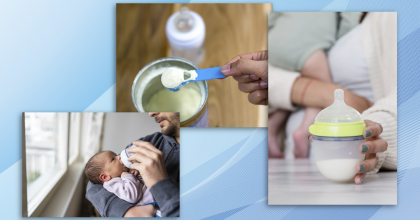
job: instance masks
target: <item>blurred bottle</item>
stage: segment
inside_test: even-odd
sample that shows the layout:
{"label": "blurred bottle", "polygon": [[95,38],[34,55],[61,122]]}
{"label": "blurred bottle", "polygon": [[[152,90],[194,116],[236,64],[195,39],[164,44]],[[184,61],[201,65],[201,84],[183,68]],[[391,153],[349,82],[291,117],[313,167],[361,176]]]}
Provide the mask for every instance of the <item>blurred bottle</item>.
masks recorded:
{"label": "blurred bottle", "polygon": [[181,10],[171,15],[166,24],[166,34],[171,47],[171,56],[175,57],[179,57],[187,59],[191,61],[197,65],[203,60],[204,56],[205,25],[203,20],[200,15],[190,10],[186,7],[182,7]]}

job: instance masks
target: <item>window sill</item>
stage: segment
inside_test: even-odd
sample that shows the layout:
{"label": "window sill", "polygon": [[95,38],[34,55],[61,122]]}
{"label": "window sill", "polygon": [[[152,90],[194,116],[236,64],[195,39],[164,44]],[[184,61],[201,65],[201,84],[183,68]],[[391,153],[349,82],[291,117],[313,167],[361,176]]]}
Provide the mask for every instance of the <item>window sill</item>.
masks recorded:
{"label": "window sill", "polygon": [[78,215],[83,191],[82,188],[84,165],[83,161],[76,160],[69,168],[66,176],[57,191],[53,194],[51,199],[47,205],[39,216],[40,217],[74,217]]}

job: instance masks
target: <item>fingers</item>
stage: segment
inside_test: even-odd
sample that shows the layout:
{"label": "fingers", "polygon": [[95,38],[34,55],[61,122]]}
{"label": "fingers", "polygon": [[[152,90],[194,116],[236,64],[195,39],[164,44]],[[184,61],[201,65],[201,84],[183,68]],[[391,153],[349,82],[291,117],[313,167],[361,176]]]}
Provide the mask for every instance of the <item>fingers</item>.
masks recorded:
{"label": "fingers", "polygon": [[257,90],[267,89],[268,85],[267,83],[261,80],[256,81],[247,83],[238,83],[239,90],[245,93],[250,93]]}
{"label": "fingers", "polygon": [[267,60],[268,58],[268,51],[266,50],[263,51],[253,52],[239,55],[230,60],[229,62],[224,65],[226,65],[234,62],[238,60],[238,59],[255,60],[257,61],[262,60]]}
{"label": "fingers", "polygon": [[376,156],[376,154],[372,153],[374,154],[368,154],[366,155],[366,159],[362,162],[356,165],[355,170],[359,173],[365,173],[370,170],[374,168],[378,163],[378,159]]}
{"label": "fingers", "polygon": [[134,175],[135,176],[139,175],[139,171],[135,169],[130,169],[129,172],[130,173]]}
{"label": "fingers", "polygon": [[[155,147],[155,146],[148,142],[142,141],[136,141],[132,143],[134,144],[132,145],[135,145],[139,147],[143,147],[149,149],[149,150],[157,153],[162,152]],[[127,151],[130,153],[135,153],[142,148],[137,148],[133,147],[135,148],[131,148]]]}
{"label": "fingers", "polygon": [[388,145],[387,141],[380,137],[376,137],[371,139],[370,140],[363,143],[359,146],[359,152],[363,154],[377,153],[386,151],[388,146]]}
{"label": "fingers", "polygon": [[132,144],[138,146],[138,147],[131,148],[127,151],[130,153],[136,153],[130,157],[129,156],[128,161],[132,162],[130,161],[136,160],[141,163],[146,163],[151,161],[148,160],[152,160],[157,161],[162,157],[163,157],[163,153],[154,146],[148,142],[138,141],[136,141]]}
{"label": "fingers", "polygon": [[378,123],[368,120],[364,120],[366,127],[363,132],[363,136],[366,138],[373,138],[379,136],[383,131],[382,125]]}
{"label": "fingers", "polygon": [[248,98],[249,102],[253,104],[260,105],[267,105],[268,103],[268,90],[266,89],[262,90],[257,90],[253,92],[249,93]]}
{"label": "fingers", "polygon": [[268,64],[267,60],[259,61],[240,59],[239,59],[234,62],[221,67],[221,72],[227,76],[253,75],[257,76],[266,82],[268,82]]}
{"label": "fingers", "polygon": [[313,140],[313,136],[311,134],[309,137],[310,142],[314,141]]}
{"label": "fingers", "polygon": [[355,179],[355,183],[359,185],[363,183],[363,179],[365,178],[366,173],[358,173],[360,174],[356,174]]}
{"label": "fingers", "polygon": [[240,83],[246,83],[255,81],[260,79],[258,76],[254,75],[242,75],[240,76],[233,76],[234,79]]}

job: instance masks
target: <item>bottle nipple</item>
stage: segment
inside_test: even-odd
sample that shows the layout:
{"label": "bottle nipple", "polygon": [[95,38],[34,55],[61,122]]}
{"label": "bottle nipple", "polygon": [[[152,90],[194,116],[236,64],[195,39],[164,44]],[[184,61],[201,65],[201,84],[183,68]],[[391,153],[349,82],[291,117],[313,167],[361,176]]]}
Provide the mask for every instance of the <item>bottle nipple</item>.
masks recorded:
{"label": "bottle nipple", "polygon": [[344,91],[341,89],[336,89],[334,92],[334,103],[336,103],[345,104],[344,99]]}
{"label": "bottle nipple", "polygon": [[180,11],[180,13],[176,18],[174,22],[176,27],[179,32],[188,32],[193,29],[194,23],[194,19],[189,12],[189,11],[188,7],[182,7]]}

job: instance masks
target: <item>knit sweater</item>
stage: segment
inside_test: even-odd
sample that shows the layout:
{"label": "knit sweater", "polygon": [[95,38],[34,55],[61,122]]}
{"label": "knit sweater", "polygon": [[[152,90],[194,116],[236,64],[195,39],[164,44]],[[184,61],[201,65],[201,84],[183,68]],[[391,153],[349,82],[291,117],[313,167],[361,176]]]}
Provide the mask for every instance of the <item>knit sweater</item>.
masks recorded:
{"label": "knit sweater", "polygon": [[[377,166],[368,172],[368,174],[377,172],[382,167],[393,170],[397,169],[397,12],[369,12],[365,18],[361,25],[362,42],[364,52],[368,66],[371,83],[376,102],[373,106],[362,113],[364,119],[370,120],[381,124],[383,128],[383,132],[380,136],[388,142],[388,149],[384,152],[377,154],[379,161]],[[294,111],[296,107],[291,103],[291,92],[295,79],[301,75],[296,72],[288,71],[269,65],[268,69],[269,73],[269,95],[274,97],[269,99],[269,111],[271,112],[277,108],[287,110]]]}
{"label": "knit sweater", "polygon": [[383,128],[383,132],[380,136],[388,142],[388,148],[385,152],[377,153],[379,161],[377,166],[367,173],[376,173],[382,167],[393,170],[397,170],[397,12],[369,12],[361,26],[362,41],[370,75],[371,83],[376,102],[373,106],[362,113],[362,117],[381,124]]}

